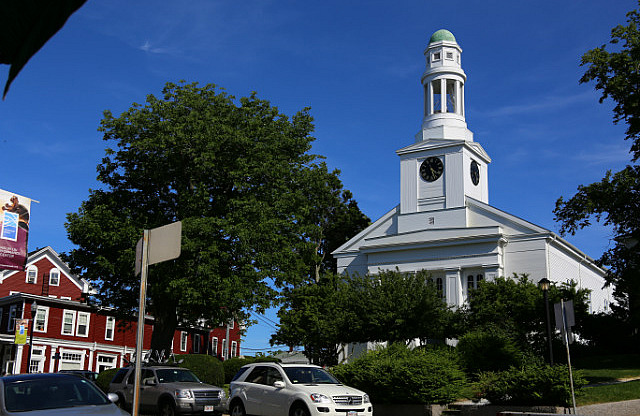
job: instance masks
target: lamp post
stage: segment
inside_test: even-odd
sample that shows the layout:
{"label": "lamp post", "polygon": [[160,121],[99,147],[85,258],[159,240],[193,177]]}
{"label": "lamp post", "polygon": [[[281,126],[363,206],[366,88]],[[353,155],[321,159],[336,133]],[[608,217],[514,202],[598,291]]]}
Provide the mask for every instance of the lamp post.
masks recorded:
{"label": "lamp post", "polygon": [[33,335],[35,323],[35,320],[37,312],[37,303],[35,299],[31,305],[31,314],[30,337],[28,354],[27,365],[27,373],[31,373],[31,360],[33,344]]}
{"label": "lamp post", "polygon": [[545,306],[546,317],[547,333],[549,353],[549,361],[550,365],[554,365],[553,353],[552,340],[552,333],[550,317],[548,292],[550,287],[550,281],[546,278],[544,278],[539,281],[539,286],[543,293],[544,300]]}

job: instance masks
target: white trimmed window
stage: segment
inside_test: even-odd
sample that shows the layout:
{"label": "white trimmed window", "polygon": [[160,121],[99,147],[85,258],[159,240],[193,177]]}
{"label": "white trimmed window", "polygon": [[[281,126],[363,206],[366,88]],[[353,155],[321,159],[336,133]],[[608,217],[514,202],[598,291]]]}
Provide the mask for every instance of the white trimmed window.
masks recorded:
{"label": "white trimmed window", "polygon": [[234,320],[230,320],[228,324],[229,328],[230,329],[234,329],[235,325],[235,321]]}
{"label": "white trimmed window", "polygon": [[7,328],[8,331],[14,331],[15,329],[15,323],[17,311],[17,305],[11,305],[9,311],[8,323]]}
{"label": "white trimmed window", "polygon": [[37,276],[38,270],[36,266],[31,265],[27,268],[26,275],[26,283],[31,284],[36,284],[37,282]]}
{"label": "white trimmed window", "polygon": [[76,311],[64,310],[63,313],[63,319],[62,323],[61,334],[66,335],[73,335],[74,333],[75,323]]}
{"label": "white trimmed window", "polygon": [[55,268],[50,270],[49,277],[49,285],[54,286],[59,286],[60,280],[60,274],[59,269]]}
{"label": "white trimmed window", "polygon": [[188,336],[187,332],[181,331],[181,335],[180,350],[182,351],[186,351],[187,349],[187,344]]}
{"label": "white trimmed window", "polygon": [[105,340],[113,340],[114,338],[115,324],[115,317],[109,316],[107,318],[106,316],[105,335]]}
{"label": "white trimmed window", "polygon": [[236,341],[232,341],[231,344],[231,358],[233,358],[237,356],[237,343]]}
{"label": "white trimmed window", "polygon": [[200,346],[201,338],[199,334],[194,334],[193,339],[193,352],[195,353],[199,353],[200,351]]}
{"label": "white trimmed window", "polygon": [[213,356],[217,356],[218,354],[218,338],[216,337],[212,337],[211,342],[211,353]]}
{"label": "white trimmed window", "polygon": [[98,354],[97,357],[97,368],[98,372],[101,372],[107,369],[115,368],[116,366],[116,356]]}
{"label": "white trimmed window", "polygon": [[34,329],[35,332],[47,332],[48,323],[49,307],[42,306],[38,306],[35,318]]}
{"label": "white trimmed window", "polygon": [[89,333],[90,314],[86,312],[77,312],[77,318],[76,335],[82,337],[88,337]]}

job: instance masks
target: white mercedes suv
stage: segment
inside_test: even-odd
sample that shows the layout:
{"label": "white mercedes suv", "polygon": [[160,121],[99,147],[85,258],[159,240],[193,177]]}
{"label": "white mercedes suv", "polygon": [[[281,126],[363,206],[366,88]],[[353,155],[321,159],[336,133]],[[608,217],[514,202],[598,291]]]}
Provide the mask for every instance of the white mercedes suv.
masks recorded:
{"label": "white mercedes suv", "polygon": [[248,415],[263,416],[373,416],[373,407],[366,393],[344,385],[320,367],[313,365],[287,364],[265,362],[244,365],[233,378],[230,385],[229,412],[231,416],[244,416]]}

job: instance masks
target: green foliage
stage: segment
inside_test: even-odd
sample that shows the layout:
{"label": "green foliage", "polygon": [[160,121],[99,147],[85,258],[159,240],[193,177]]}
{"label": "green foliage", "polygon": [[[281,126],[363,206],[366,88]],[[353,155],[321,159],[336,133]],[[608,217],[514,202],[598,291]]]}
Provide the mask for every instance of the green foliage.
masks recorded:
{"label": "green foliage", "polygon": [[505,370],[512,366],[517,366],[521,364],[523,354],[516,345],[514,341],[505,332],[494,328],[487,330],[475,330],[467,333],[460,338],[458,343],[456,349],[467,372],[473,374],[483,371],[498,371]]}
{"label": "green foliage", "polygon": [[156,319],[150,348],[168,351],[176,324],[217,324],[232,318],[243,321],[249,309],[261,311],[272,305],[280,288],[315,278],[315,271],[323,268],[326,248],[345,238],[333,227],[334,219],[350,233],[369,220],[360,213],[349,192],[342,189],[337,170],[331,171],[316,155],[310,154],[314,126],[308,108],[288,117],[254,93],[238,100],[211,84],[202,87],[183,82],[179,84],[167,83],[160,98],[149,94],[144,105],[136,104],[116,118],[106,110],[100,128],[110,146],[97,169],[102,188],[92,191],[76,213],[67,214],[67,236],[77,246],[64,257],[72,268],[97,286],[99,299],[103,304],[117,307],[122,316],[128,316],[136,309],[139,279],[134,273],[135,245],[144,230],[182,220],[182,247],[179,259],[153,265],[149,270],[148,296],[153,300],[148,310]]}
{"label": "green foliage", "polygon": [[[479,391],[478,396],[485,398],[493,404],[528,405],[545,405],[570,407],[572,403],[569,373],[568,368],[563,365],[550,366],[541,364],[536,366],[531,364],[520,368],[512,367],[505,371],[480,373],[478,385]],[[586,384],[579,371],[573,372],[575,390],[579,389]]]}
{"label": "green foliage", "polygon": [[95,383],[103,392],[108,393],[109,391],[109,385],[115,374],[120,368],[114,368],[108,369],[103,371],[99,373]]}
{"label": "green foliage", "polygon": [[[497,328],[510,337],[523,352],[535,351],[539,354],[546,350],[546,315],[543,294],[536,284],[529,280],[527,275],[515,275],[511,278],[500,277],[492,281],[480,282],[479,287],[473,291],[467,306],[459,312],[464,323],[465,332],[479,329],[491,332]],[[580,333],[580,324],[588,313],[588,297],[589,291],[585,289],[578,289],[575,282],[570,282],[552,285],[548,294],[551,306],[562,299],[567,300],[573,300],[577,325],[576,332]],[[554,312],[551,308],[551,319],[554,323]]]}
{"label": "green foliage", "polygon": [[[579,186],[575,195],[566,200],[560,196],[554,210],[555,218],[561,225],[561,234],[575,234],[577,230],[590,226],[593,220],[614,228],[610,248],[599,258],[599,263],[608,267],[607,283],[614,286],[614,292],[617,302],[612,308],[618,318],[628,322],[631,328],[629,332],[617,335],[625,337],[631,332],[637,333],[640,326],[640,281],[638,277],[640,261],[640,218],[640,166],[630,165],[615,174],[609,171],[600,182]],[[633,155],[632,161],[636,163],[640,155],[640,93],[638,87],[640,83],[640,10],[632,10],[627,15],[627,25],[619,25],[611,30],[610,51],[605,44],[583,54],[581,65],[588,67],[581,79],[580,83],[595,82],[595,89],[601,92],[600,103],[610,97],[615,105],[613,111],[615,124],[621,121],[627,124],[626,139],[630,141],[630,150]]]}
{"label": "green foliage", "polygon": [[362,390],[369,394],[373,403],[396,403],[400,404],[419,403],[449,403],[464,396],[467,385],[466,378],[457,361],[455,354],[445,349],[417,349],[411,350],[402,344],[394,344],[386,348],[371,352],[351,363],[339,365],[331,369],[332,373],[340,380],[346,384]]}
{"label": "green foliage", "polygon": [[352,342],[381,341],[401,341],[418,338],[425,339],[443,338],[451,314],[446,304],[431,282],[429,274],[424,272],[406,274],[395,271],[386,271],[373,276],[325,274],[318,282],[301,285],[284,292],[284,305],[279,312],[280,326],[272,338],[271,343],[304,346],[306,356],[314,363],[322,365],[336,365],[340,344]]}
{"label": "green foliage", "polygon": [[216,358],[212,356],[204,354],[187,354],[185,355],[177,355],[175,360],[185,360],[177,366],[189,369],[197,375],[199,379],[205,383],[217,386],[224,386],[224,368],[222,362]]}
{"label": "green foliage", "polygon": [[245,358],[236,357],[226,360],[222,362],[224,369],[224,383],[228,385],[233,377],[242,366],[256,362],[277,362],[278,360],[274,357],[265,356],[263,357],[243,357]]}

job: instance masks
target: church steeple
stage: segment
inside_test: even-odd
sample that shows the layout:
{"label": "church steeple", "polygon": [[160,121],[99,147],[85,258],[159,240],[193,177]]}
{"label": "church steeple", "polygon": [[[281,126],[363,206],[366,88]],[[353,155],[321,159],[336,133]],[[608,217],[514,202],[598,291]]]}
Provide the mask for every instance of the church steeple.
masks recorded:
{"label": "church steeple", "polygon": [[444,29],[435,32],[431,37],[428,45],[424,52],[426,60],[426,69],[421,78],[424,94],[424,114],[421,131],[416,137],[417,142],[429,139],[448,139],[473,141],[473,133],[467,129],[465,118],[464,85],[467,77],[461,66],[461,56],[462,50],[452,33]]}

